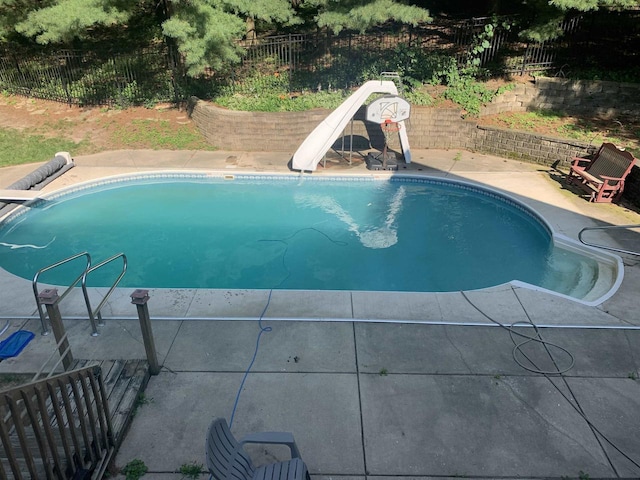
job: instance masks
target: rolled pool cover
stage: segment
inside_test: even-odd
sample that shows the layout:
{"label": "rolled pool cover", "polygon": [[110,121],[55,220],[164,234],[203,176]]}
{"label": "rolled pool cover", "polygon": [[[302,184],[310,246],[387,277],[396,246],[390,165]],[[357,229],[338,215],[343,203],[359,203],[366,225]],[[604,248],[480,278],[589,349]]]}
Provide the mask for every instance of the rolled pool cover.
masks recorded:
{"label": "rolled pool cover", "polygon": [[[49,183],[60,176],[75,165],[71,156],[68,152],[59,152],[55,154],[54,158],[21,179],[5,188],[11,190],[40,190]],[[12,209],[17,205],[0,202],[0,218],[6,211],[6,209]]]}
{"label": "rolled pool cover", "polygon": [[68,152],[57,152],[53,159],[38,168],[26,176],[6,188],[16,190],[39,190],[56,178],[74,166],[73,160]]}

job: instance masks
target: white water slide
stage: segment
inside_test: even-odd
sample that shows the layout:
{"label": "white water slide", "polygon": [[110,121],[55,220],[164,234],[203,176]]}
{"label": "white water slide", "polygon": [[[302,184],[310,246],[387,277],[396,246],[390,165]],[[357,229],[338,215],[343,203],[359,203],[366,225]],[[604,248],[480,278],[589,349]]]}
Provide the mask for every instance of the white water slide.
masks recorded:
{"label": "white water slide", "polygon": [[[320,123],[302,143],[292,157],[292,170],[315,171],[318,164],[339,137],[358,110],[365,102],[371,94],[379,93],[397,95],[398,91],[394,81],[369,81],[365,83],[350,96],[335,110]],[[411,158],[409,143],[404,121],[401,121],[399,134],[402,151],[406,162],[410,164]]]}

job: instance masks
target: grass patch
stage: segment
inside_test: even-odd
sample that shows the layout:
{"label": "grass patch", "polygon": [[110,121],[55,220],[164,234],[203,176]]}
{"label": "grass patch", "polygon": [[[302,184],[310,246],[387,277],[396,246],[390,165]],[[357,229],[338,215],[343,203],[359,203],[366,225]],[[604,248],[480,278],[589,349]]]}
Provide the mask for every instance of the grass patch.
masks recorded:
{"label": "grass patch", "polygon": [[336,109],[351,92],[342,91],[295,94],[271,92],[258,94],[238,93],[216,97],[213,101],[218,105],[232,110],[245,111],[280,112],[306,111],[315,108]]}
{"label": "grass patch", "polygon": [[210,145],[196,132],[195,132],[186,125],[172,125],[169,121],[163,120],[158,121],[152,120],[133,120],[129,125],[116,127],[112,135],[125,147],[132,148],[143,148],[157,150],[165,149],[166,150],[215,150],[215,147]]}
{"label": "grass patch", "polygon": [[182,478],[192,479],[194,480],[198,478],[203,471],[203,465],[195,462],[191,463],[186,463],[181,466],[179,472],[182,476]]}
{"label": "grass patch", "polygon": [[46,161],[51,159],[57,152],[62,151],[77,152],[83,147],[84,141],[79,143],[63,138],[49,138],[39,135],[34,135],[22,132],[14,129],[0,128],[0,167]]}
{"label": "grass patch", "polygon": [[126,480],[138,480],[147,473],[148,469],[146,465],[142,460],[138,459],[134,459],[131,461],[121,469],[120,473],[124,475]]}

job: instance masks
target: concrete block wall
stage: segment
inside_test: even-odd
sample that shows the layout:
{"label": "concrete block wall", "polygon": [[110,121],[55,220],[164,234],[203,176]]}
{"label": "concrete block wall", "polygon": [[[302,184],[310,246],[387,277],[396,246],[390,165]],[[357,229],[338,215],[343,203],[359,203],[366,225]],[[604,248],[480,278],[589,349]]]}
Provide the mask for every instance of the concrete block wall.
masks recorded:
{"label": "concrete block wall", "polygon": [[[462,118],[460,109],[439,109],[417,106],[412,108],[412,114],[407,126],[410,145],[414,148],[458,148],[478,151],[545,164],[550,164],[560,159],[568,159],[585,151],[586,145],[579,142],[544,137],[511,130],[478,126],[475,120]],[[272,113],[231,111],[193,98],[190,107],[191,117],[199,129],[210,143],[226,150],[259,151],[295,151],[308,135],[331,111],[320,109],[304,112],[292,112]],[[358,141],[358,148],[382,148],[383,136],[379,126],[364,121],[364,106],[355,114],[353,124],[354,144]],[[352,129],[348,125],[343,134],[350,135]]]}
{"label": "concrete block wall", "polygon": [[587,143],[507,129],[482,126],[477,126],[475,134],[475,150],[507,158],[517,159],[549,166],[553,164],[568,165],[574,157],[588,155],[594,148]]}
{"label": "concrete block wall", "polygon": [[482,107],[480,112],[480,116],[496,114],[514,111],[526,111],[532,103],[538,94],[538,90],[534,84],[517,84],[514,88],[503,93],[495,97],[490,104]]}
{"label": "concrete block wall", "polygon": [[548,109],[577,113],[588,112],[606,118],[611,118],[622,115],[637,115],[640,111],[640,85],[605,81],[578,81],[553,78],[538,78],[536,82],[537,95],[529,105],[529,108]]}
{"label": "concrete block wall", "polygon": [[[192,97],[188,106],[189,114],[197,127],[209,143],[225,150],[260,151],[295,151],[298,147],[320,122],[329,115],[330,110],[318,109],[305,112],[279,112],[275,113],[231,111]],[[475,121],[462,119],[459,109],[436,109],[425,107],[413,107],[411,118],[407,125],[411,145],[417,148],[473,148],[472,132],[476,129]],[[365,108],[361,107],[354,117],[353,127],[354,142],[361,149],[382,147],[384,138],[379,126],[365,121]],[[345,128],[345,135],[351,135],[351,125]]]}
{"label": "concrete block wall", "polygon": [[[317,125],[329,115],[330,110],[318,109],[302,112],[278,112],[274,113],[231,111],[193,97],[189,100],[188,109],[191,118],[209,143],[225,150],[256,151],[286,151],[292,154]],[[349,124],[344,131],[345,135],[354,135],[354,149],[382,148],[384,136],[379,126],[365,121],[365,107],[361,107],[353,117],[353,131]]]}
{"label": "concrete block wall", "polygon": [[611,118],[623,115],[640,115],[640,85],[634,84],[605,81],[578,81],[559,78],[552,78],[540,77],[535,80],[535,84],[519,84],[512,90],[505,92],[494,99],[491,104],[481,108],[481,116],[500,113],[508,111],[523,111],[533,109],[551,110],[577,114],[586,112],[605,118]]}
{"label": "concrete block wall", "polygon": [[407,126],[410,145],[415,148],[459,148],[473,150],[475,145],[473,134],[476,128],[476,121],[462,118],[460,109],[436,109],[427,107],[413,106],[411,116]]}

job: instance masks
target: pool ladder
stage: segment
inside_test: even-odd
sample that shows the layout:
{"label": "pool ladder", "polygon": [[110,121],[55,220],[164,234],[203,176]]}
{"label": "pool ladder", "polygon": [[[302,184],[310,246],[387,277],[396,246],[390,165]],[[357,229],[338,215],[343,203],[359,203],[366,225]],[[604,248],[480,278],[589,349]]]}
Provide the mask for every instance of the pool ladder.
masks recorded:
{"label": "pool ladder", "polygon": [[[69,294],[72,289],[80,282],[92,330],[91,336],[98,336],[99,334],[97,327],[105,325],[101,313],[101,309],[106,303],[110,296],[121,280],[126,272],[127,266],[127,259],[125,253],[119,253],[95,265],[91,266],[91,255],[87,252],[82,252],[64,259],[60,261],[40,269],[35,275],[32,282],[33,291],[35,296],[38,312],[42,326],[42,335],[47,335],[49,332],[46,320],[47,315],[43,310],[43,305],[40,299],[40,294],[38,290],[38,280],[41,274],[59,267],[79,258],[86,257],[86,263],[83,270],[58,298],[58,303]],[[92,309],[86,285],[88,275],[93,272],[120,258],[122,259],[122,268],[120,273],[100,303],[95,310]]]}

